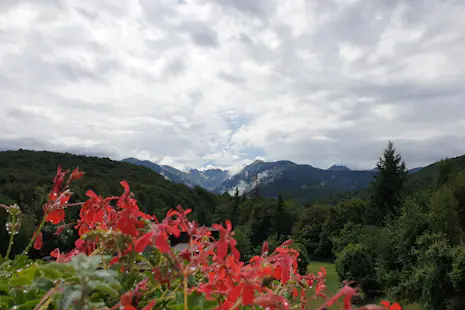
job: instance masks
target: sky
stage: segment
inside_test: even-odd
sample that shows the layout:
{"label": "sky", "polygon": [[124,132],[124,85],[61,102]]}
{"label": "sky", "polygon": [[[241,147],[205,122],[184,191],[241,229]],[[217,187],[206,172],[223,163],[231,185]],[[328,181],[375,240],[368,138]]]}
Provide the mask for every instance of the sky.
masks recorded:
{"label": "sky", "polygon": [[354,169],[372,169],[388,141],[392,140],[410,168],[427,165],[440,159],[465,154],[465,5],[464,1],[413,0],[409,1],[362,0],[89,0],[0,0],[0,150],[21,148],[26,149],[60,151],[119,159],[133,157],[181,168],[220,167],[235,170],[258,158],[270,161],[284,159],[323,168],[339,163]]}

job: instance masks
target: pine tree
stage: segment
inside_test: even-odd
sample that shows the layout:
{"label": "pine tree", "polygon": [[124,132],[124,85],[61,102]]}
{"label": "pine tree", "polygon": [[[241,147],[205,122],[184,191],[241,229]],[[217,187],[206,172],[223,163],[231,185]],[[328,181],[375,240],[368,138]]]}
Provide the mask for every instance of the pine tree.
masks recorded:
{"label": "pine tree", "polygon": [[387,147],[384,151],[383,157],[378,160],[377,167],[377,171],[374,182],[372,184],[371,211],[367,217],[370,224],[381,224],[385,217],[389,215],[399,215],[402,202],[402,196],[407,177],[408,172],[400,154],[396,152],[393,144],[390,140]]}
{"label": "pine tree", "polygon": [[273,213],[271,226],[272,226],[274,232],[276,232],[278,237],[284,236],[288,236],[291,232],[292,228],[292,221],[289,214],[285,208],[285,202],[282,194],[279,192],[278,198],[275,205],[273,205],[273,209],[272,213]]}
{"label": "pine tree", "polygon": [[240,193],[238,187],[236,187],[232,203],[231,213],[232,213],[230,218],[234,227],[235,227],[238,221],[239,217],[239,211],[241,200]]}

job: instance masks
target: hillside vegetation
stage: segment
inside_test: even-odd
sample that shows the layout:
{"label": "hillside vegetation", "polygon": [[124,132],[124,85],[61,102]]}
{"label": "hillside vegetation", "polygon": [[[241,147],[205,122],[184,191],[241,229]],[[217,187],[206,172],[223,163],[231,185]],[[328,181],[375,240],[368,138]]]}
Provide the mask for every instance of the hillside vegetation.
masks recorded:
{"label": "hillside vegetation", "polygon": [[[197,187],[192,189],[184,185],[172,183],[148,168],[111,160],[107,158],[101,158],[51,152],[41,152],[20,150],[0,152],[0,203],[7,204],[16,203],[27,210],[24,216],[29,225],[24,224],[12,251],[19,251],[21,244],[32,235],[33,224],[37,222],[42,211],[42,205],[46,194],[51,188],[54,176],[58,166],[61,165],[63,169],[73,169],[78,166],[86,173],[84,177],[74,184],[72,189],[75,194],[72,199],[80,201],[85,199],[85,192],[90,189],[103,196],[119,195],[122,189],[120,183],[124,179],[131,185],[131,189],[137,198],[142,211],[163,217],[169,209],[180,205],[187,206],[195,210],[192,218],[203,224],[210,224],[220,197],[210,193],[203,189]],[[74,222],[77,215],[77,210],[67,212],[68,222]],[[0,226],[4,227],[5,220],[4,211],[0,209]],[[63,238],[62,243],[71,243],[76,236],[72,236],[70,240]],[[4,252],[6,245],[3,241],[0,245],[0,251]],[[6,232],[0,229],[0,238],[6,237]]]}

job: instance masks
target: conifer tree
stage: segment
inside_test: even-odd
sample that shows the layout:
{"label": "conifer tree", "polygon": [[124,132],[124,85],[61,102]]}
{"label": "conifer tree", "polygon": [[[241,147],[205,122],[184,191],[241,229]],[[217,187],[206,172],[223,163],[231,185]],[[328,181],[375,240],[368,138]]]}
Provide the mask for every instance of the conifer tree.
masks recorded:
{"label": "conifer tree", "polygon": [[241,200],[239,189],[240,188],[236,187],[232,203],[231,214],[230,218],[232,222],[233,226],[236,226],[239,218],[239,211]]}
{"label": "conifer tree", "polygon": [[396,152],[393,144],[390,140],[387,147],[384,151],[383,157],[378,160],[376,176],[372,184],[372,190],[371,203],[368,218],[369,224],[381,224],[385,217],[389,215],[399,215],[402,202],[402,196],[406,181],[408,172],[400,154]]}

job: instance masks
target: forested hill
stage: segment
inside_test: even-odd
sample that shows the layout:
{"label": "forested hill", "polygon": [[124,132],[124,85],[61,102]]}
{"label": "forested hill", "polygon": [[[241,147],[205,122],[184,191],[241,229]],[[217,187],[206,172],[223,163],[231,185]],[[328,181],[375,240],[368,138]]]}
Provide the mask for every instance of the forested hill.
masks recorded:
{"label": "forested hill", "polygon": [[37,202],[36,196],[41,192],[50,190],[58,165],[71,170],[78,166],[86,175],[72,187],[76,199],[82,201],[87,189],[92,189],[102,196],[118,195],[122,193],[121,181],[126,179],[144,211],[160,215],[179,204],[192,209],[199,215],[199,221],[211,222],[211,219],[203,219],[203,214],[207,216],[213,212],[218,202],[216,196],[200,188],[192,189],[184,185],[172,183],[148,168],[111,160],[107,158],[89,157],[55,152],[19,150],[0,152],[0,203],[5,203],[13,201],[21,205],[33,206],[33,201]]}
{"label": "forested hill", "polygon": [[407,186],[409,191],[415,191],[415,190],[431,188],[435,186],[441,173],[445,174],[448,170],[458,172],[465,171],[465,155],[463,155],[458,157],[442,160],[433,164],[423,168],[416,173],[410,176],[408,182]]}

